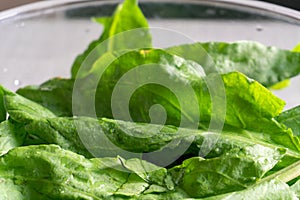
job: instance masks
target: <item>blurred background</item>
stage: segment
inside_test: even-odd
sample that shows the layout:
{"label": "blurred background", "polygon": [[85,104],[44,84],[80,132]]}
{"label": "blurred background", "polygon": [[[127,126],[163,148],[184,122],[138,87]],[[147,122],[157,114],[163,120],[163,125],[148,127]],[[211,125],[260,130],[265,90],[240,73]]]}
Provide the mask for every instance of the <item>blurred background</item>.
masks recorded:
{"label": "blurred background", "polygon": [[[40,1],[42,0],[0,0],[0,11],[3,10],[15,7],[17,6],[26,4],[34,2]],[[298,10],[300,11],[300,0],[260,0],[262,1],[274,3],[280,5],[281,5]],[[242,1],[244,0],[240,0]]]}
{"label": "blurred background", "polygon": [[3,10],[4,10],[15,7],[17,6],[26,4],[39,1],[40,0],[0,0],[0,11]]}

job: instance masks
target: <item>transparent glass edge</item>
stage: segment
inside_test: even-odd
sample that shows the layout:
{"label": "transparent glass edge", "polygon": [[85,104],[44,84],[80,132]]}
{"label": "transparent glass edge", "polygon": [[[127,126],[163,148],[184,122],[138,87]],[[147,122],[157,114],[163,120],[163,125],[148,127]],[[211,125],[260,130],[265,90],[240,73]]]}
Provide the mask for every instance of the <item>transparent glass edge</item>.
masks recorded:
{"label": "transparent glass edge", "polygon": [[[50,1],[44,1],[32,3],[7,10],[0,12],[0,21],[5,20],[24,14],[29,14],[35,12],[42,11],[48,9],[64,6],[78,4],[86,3],[109,2],[109,3],[120,2],[120,0],[111,1],[101,0],[96,0],[98,1],[92,0],[54,0]],[[251,0],[242,0],[244,1],[238,0],[193,0],[189,1],[185,1],[185,3],[210,3],[208,4],[216,3],[227,3],[236,6],[243,6],[268,12],[281,15],[287,17],[297,20],[300,20],[300,12],[292,9],[277,5],[269,3]],[[164,0],[164,2],[177,3],[183,3],[179,0]],[[162,1],[158,0],[140,0],[140,2],[156,2],[158,3]]]}

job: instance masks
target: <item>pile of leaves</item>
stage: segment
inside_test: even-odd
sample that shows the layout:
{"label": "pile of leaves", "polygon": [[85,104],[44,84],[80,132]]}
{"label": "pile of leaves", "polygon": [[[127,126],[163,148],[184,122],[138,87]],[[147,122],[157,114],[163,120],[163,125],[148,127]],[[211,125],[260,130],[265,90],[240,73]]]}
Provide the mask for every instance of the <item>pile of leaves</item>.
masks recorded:
{"label": "pile of leaves", "polygon": [[[214,42],[189,44],[162,49],[152,48],[151,39],[147,21],[135,0],[125,0],[123,4],[118,5],[112,17],[94,19],[105,27],[100,39],[91,43],[86,51],[77,57],[72,67],[72,75],[70,79],[55,78],[40,85],[21,88],[15,94],[0,85],[0,199],[6,200],[33,199],[233,199],[280,199],[300,199],[300,106],[283,112],[285,102],[277,97],[268,89],[300,73],[300,58],[299,47],[291,51],[268,47],[256,42],[246,41],[230,43]],[[148,84],[138,89],[130,99],[129,108],[132,120],[120,116],[115,118],[111,103],[114,89],[122,76],[139,66],[156,63],[162,77],[170,82],[182,87],[183,96],[180,100],[167,88],[157,84]],[[156,104],[162,105],[167,113],[164,125],[151,121],[149,109]],[[144,48],[132,48],[130,39],[116,39],[112,36],[137,28],[140,34],[134,37],[135,46]],[[89,97],[94,93],[96,119],[88,110],[91,105],[82,100]],[[214,130],[208,126],[212,119],[222,123],[222,130]],[[225,96],[219,95],[218,86],[212,91],[208,84],[220,82]],[[177,158],[172,157],[183,144],[188,144],[182,155]],[[214,63],[214,69],[203,56],[203,49]],[[185,87],[191,87],[195,95],[194,99],[185,92]],[[198,102],[197,107],[190,106],[183,108],[181,102],[187,102],[193,105],[193,101]],[[221,100],[219,105],[212,101],[212,93]],[[169,157],[154,157],[161,152],[167,152]],[[105,145],[105,139],[115,145],[109,147]],[[205,76],[195,69],[205,70]],[[89,55],[94,54],[96,59],[89,59]],[[94,88],[92,82],[99,79]],[[122,113],[122,103],[120,109],[116,111]],[[182,120],[190,122],[182,125]],[[104,42],[100,49],[96,47]],[[191,127],[196,122],[197,128]],[[129,157],[125,152],[130,152]]]}

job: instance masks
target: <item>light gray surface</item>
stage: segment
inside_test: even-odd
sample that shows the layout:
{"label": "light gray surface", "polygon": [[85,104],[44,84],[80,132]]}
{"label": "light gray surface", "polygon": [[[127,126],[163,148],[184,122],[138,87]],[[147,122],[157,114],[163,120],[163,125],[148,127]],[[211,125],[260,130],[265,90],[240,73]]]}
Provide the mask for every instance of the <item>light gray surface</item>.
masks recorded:
{"label": "light gray surface", "polygon": [[[2,24],[0,31],[1,44],[0,49],[0,68],[1,72],[0,77],[1,82],[7,87],[14,90],[21,86],[24,86],[30,84],[38,84],[48,79],[56,76],[69,77],[71,65],[77,54],[84,50],[91,40],[98,38],[101,32],[102,27],[95,23],[78,20],[71,21],[57,20],[54,17],[47,20],[35,21],[37,20],[27,20],[13,24]],[[18,85],[13,84],[15,80],[19,80],[22,84]]]}

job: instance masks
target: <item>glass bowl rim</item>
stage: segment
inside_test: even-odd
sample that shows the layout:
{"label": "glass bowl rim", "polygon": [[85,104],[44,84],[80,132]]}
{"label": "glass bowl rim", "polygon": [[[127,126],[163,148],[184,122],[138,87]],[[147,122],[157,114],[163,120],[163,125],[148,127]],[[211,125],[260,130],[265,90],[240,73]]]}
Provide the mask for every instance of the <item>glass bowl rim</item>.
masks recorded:
{"label": "glass bowl rim", "polygon": [[[51,1],[44,1],[36,2],[10,9],[0,12],[0,22],[7,19],[15,17],[19,15],[32,13],[49,9],[53,9],[64,6],[87,3],[104,2],[114,3],[115,2],[122,2],[119,0],[112,1],[104,0],[53,0]],[[278,14],[282,16],[287,17],[294,20],[300,20],[300,13],[299,11],[288,8],[270,3],[258,1],[250,0],[242,0],[244,1],[238,0],[188,0],[183,3],[206,3],[204,2],[211,3],[226,3],[233,6],[242,6],[246,8],[256,9],[274,14]],[[159,0],[140,0],[140,2],[162,2]],[[164,0],[164,2],[168,2],[175,3],[177,2],[182,3],[182,1],[178,0]]]}

